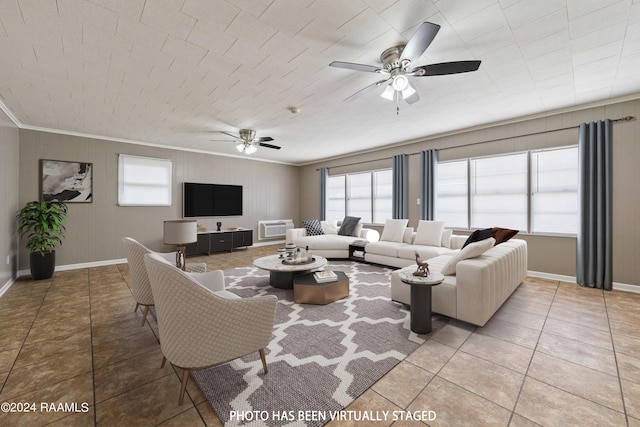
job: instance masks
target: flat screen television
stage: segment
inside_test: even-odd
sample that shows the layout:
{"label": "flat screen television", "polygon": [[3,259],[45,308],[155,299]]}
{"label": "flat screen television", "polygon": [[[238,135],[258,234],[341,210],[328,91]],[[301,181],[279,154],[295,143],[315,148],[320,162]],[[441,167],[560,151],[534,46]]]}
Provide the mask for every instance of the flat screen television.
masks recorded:
{"label": "flat screen television", "polygon": [[184,182],[183,187],[183,213],[184,217],[234,216],[241,216],[243,213],[243,187],[239,185],[228,185]]}

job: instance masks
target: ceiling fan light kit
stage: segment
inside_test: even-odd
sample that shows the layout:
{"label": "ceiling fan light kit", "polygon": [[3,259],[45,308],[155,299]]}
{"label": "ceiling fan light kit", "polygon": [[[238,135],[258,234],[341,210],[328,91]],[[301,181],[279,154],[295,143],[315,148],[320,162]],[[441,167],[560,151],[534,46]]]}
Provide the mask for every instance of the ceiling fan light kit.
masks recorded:
{"label": "ceiling fan light kit", "polygon": [[386,99],[396,102],[396,108],[399,113],[399,103],[402,99],[410,105],[421,99],[410,77],[420,77],[463,73],[475,71],[479,68],[481,61],[475,60],[442,63],[413,67],[412,63],[418,60],[430,45],[440,29],[439,25],[428,22],[423,22],[408,42],[404,45],[397,45],[384,50],[380,56],[382,67],[369,65],[335,61],[329,65],[333,67],[365,72],[379,73],[389,76],[385,79],[371,84],[345,99],[345,102],[350,102],[373,90],[382,85],[386,86],[381,96]]}

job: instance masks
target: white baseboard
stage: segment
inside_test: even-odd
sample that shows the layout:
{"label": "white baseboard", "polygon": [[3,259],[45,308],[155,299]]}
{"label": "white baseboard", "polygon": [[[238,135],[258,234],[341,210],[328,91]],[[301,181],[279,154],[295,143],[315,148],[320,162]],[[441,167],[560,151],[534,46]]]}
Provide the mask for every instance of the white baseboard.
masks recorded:
{"label": "white baseboard", "polygon": [[[576,283],[576,278],[572,276],[561,275],[557,274],[541,272],[533,271],[528,271],[528,275],[532,277],[536,277],[572,283]],[[613,290],[636,293],[640,293],[640,286],[636,285],[621,283],[617,282],[613,282]]]}
{"label": "white baseboard", "polygon": [[17,278],[12,278],[4,284],[0,289],[0,297],[15,283],[16,279]]}

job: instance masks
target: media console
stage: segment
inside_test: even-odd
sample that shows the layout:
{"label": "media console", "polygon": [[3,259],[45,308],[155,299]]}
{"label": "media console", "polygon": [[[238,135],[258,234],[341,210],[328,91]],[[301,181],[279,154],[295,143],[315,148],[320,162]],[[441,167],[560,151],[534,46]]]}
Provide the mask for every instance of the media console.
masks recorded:
{"label": "media console", "polygon": [[190,244],[186,246],[186,255],[190,255],[205,254],[209,255],[216,252],[231,251],[236,248],[252,246],[253,242],[253,230],[229,230],[225,231],[215,231],[199,232],[197,243]]}

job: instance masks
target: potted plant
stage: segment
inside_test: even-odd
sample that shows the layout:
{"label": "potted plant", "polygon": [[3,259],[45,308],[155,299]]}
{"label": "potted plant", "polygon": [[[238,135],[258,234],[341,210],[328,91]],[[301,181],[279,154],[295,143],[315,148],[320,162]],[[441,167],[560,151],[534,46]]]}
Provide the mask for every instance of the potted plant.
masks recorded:
{"label": "potted plant", "polygon": [[67,206],[61,202],[30,201],[18,212],[19,226],[18,231],[21,236],[27,238],[26,248],[30,251],[30,267],[32,278],[36,280],[47,279],[53,276],[55,268],[55,248],[61,244],[65,229]]}

